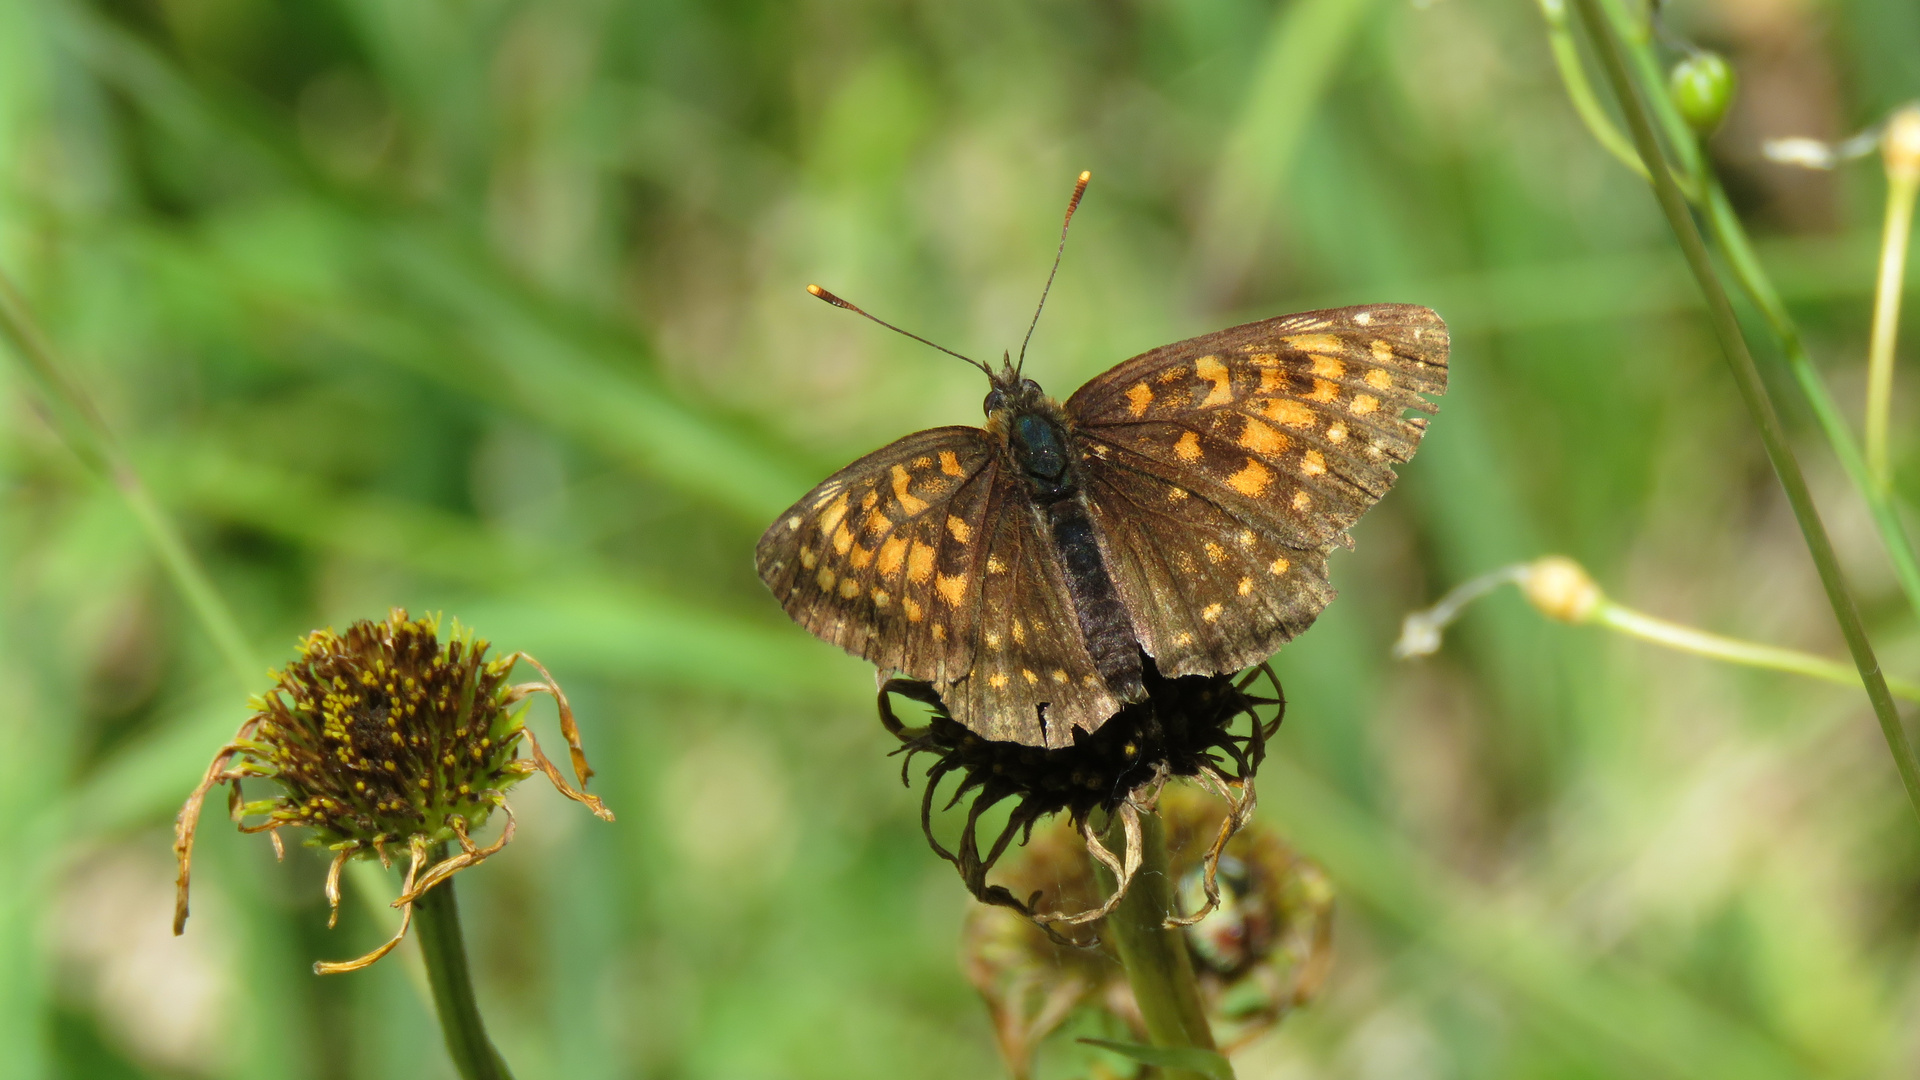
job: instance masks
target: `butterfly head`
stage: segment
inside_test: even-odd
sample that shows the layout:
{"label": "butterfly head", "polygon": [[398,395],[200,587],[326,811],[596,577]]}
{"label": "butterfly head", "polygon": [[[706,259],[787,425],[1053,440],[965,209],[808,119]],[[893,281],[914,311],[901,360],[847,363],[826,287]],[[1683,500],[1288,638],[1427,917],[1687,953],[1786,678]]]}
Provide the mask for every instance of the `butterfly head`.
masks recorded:
{"label": "butterfly head", "polygon": [[998,374],[990,374],[992,388],[983,403],[983,411],[991,419],[997,415],[1003,417],[1008,413],[1024,413],[1041,411],[1049,401],[1037,382],[1023,377],[1008,354],[1003,354],[1003,366]]}

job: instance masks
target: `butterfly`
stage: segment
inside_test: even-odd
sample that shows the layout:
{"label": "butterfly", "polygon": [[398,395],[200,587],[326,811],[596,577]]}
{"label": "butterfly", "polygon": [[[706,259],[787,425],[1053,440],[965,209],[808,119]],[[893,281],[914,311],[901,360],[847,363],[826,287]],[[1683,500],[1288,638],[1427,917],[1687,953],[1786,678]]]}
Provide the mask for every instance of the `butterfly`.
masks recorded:
{"label": "butterfly", "polygon": [[[1308,627],[1335,595],[1327,576],[1327,554],[1397,479],[1392,465],[1410,460],[1426,428],[1425,414],[1447,384],[1448,333],[1442,318],[1425,306],[1377,304],[1291,314],[1215,332],[1145,352],[1088,381],[1061,404],[1044,393],[1009,356],[998,370],[907,333],[980,368],[990,378],[985,427],[948,426],[911,434],[844,467],[806,494],[766,530],[755,551],[759,575],[790,616],[811,633],[889,671],[931,683],[953,718],[983,738],[1065,748],[1141,697],[1147,663],[1165,677],[1233,672],[1263,660]],[[896,329],[816,285],[814,295]],[[1089,178],[1083,172],[1067,211],[1069,224]]]}

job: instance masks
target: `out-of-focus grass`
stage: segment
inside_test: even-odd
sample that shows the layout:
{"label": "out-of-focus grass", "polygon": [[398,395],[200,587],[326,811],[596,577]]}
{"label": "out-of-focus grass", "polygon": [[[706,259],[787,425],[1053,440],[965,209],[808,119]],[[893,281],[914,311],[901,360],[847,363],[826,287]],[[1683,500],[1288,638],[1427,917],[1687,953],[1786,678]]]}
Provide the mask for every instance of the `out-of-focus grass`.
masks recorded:
{"label": "out-of-focus grass", "polygon": [[[1334,566],[1343,599],[1278,662],[1292,702],[1261,810],[1332,870],[1345,900],[1330,996],[1241,1057],[1241,1076],[1854,1076],[1911,1073],[1918,846],[1859,693],[1724,668],[1541,622],[1508,597],[1475,610],[1440,657],[1397,667],[1386,656],[1399,615],[1465,575],[1555,549],[1578,556],[1622,602],[1725,632],[1838,654],[1816,584],[1649,199],[1587,136],[1563,101],[1532,10],[1483,0],[1121,4],[199,4],[119,0],[0,6],[0,254],[233,604],[260,656],[283,660],[298,632],[403,605],[444,609],[550,664],[578,707],[618,826],[594,830],[530,797],[521,842],[465,886],[484,1003],[519,1076],[979,1076],[995,1070],[984,1018],[951,962],[963,892],[925,848],[868,703],[869,675],[785,622],[749,570],[757,527],[828,469],[914,427],[973,420],[983,388],[966,368],[824,308],[800,290],[816,280],[963,352],[1014,345],[1046,267],[1061,198],[1079,168],[1096,174],[1029,368],[1058,394],[1139,349],[1246,318],[1363,299],[1433,303],[1456,328],[1455,380],[1420,458]],[[326,934],[315,859],[209,829],[189,935],[167,939],[169,814],[243,706],[123,507],[60,446],[13,367],[0,367],[0,681],[0,1038],[12,1076],[416,1077],[447,1074],[405,963],[316,982],[310,960],[352,954],[383,932],[363,903]],[[1920,18],[1905,0],[1839,0],[1820,6],[1674,4],[1675,25],[1730,54],[1748,90],[1714,146],[1827,375],[1844,389],[1861,379],[1880,187],[1872,172],[1790,177],[1755,163],[1760,136],[1848,132],[1920,88]],[[1846,490],[1814,438],[1802,448],[1890,668],[1920,671],[1920,640]],[[1912,498],[1915,449],[1896,416],[1895,469]]]}

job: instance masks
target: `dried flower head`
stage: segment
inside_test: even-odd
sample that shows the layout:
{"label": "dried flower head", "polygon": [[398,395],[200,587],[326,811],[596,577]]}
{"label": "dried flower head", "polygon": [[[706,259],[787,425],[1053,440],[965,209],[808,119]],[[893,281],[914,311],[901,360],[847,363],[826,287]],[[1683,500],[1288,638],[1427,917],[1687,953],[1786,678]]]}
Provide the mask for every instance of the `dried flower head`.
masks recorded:
{"label": "dried flower head", "polygon": [[[1240,679],[1224,675],[1165,678],[1143,653],[1146,698],[1126,706],[1091,735],[1075,730],[1073,746],[1053,749],[984,739],[952,720],[930,684],[897,678],[884,683],[878,696],[881,721],[903,744],[902,781],[910,786],[909,768],[916,753],[933,755],[921,806],[922,829],[933,850],[956,867],[969,891],[983,903],[1010,908],[1045,926],[1087,924],[1104,917],[1121,900],[1141,862],[1139,814],[1151,812],[1162,787],[1172,778],[1187,777],[1220,796],[1230,808],[1207,862],[1206,895],[1217,898],[1212,868],[1229,838],[1254,811],[1253,778],[1264,755],[1265,742],[1281,724],[1285,702],[1271,668],[1263,664]],[[1017,837],[1024,845],[1038,821],[1065,810],[1082,835],[1089,855],[1110,867],[1120,885],[1101,905],[1070,914],[1059,896],[1051,910],[1041,910],[1038,890],[1024,897],[986,880],[987,874]],[[951,772],[961,777],[945,808],[974,793],[955,851],[936,840],[931,821],[939,784]],[[985,812],[1008,798],[1016,801],[1007,822],[982,855],[977,827]],[[922,702],[934,710],[926,727],[906,728],[891,709],[892,693]],[[1102,811],[1116,818],[1127,843],[1118,855],[1100,841],[1093,812]],[[1262,673],[1269,679],[1274,697],[1256,696],[1248,691]],[[1249,732],[1237,735],[1230,727],[1242,715],[1250,718]],[[1276,705],[1272,719],[1263,721],[1256,709]]]}
{"label": "dried flower head", "polygon": [[[1204,1007],[1225,1051],[1253,1040],[1316,995],[1331,963],[1333,890],[1325,873],[1271,830],[1252,823],[1233,838],[1218,861],[1222,902],[1185,931]],[[988,1006],[1001,1055],[1016,1079],[1030,1076],[1037,1046],[1078,1010],[1091,1008],[1115,1018],[1141,1042],[1149,1037],[1123,969],[1109,950],[1066,947],[1012,911],[982,906],[969,912],[961,940],[964,972]],[[1076,836],[1067,828],[1043,829],[1005,874],[1015,887],[1049,891],[1079,903],[1097,896],[1098,887]],[[1205,909],[1206,847],[1214,810],[1195,792],[1172,787],[1161,800],[1181,907],[1190,913]]]}
{"label": "dried flower head", "polygon": [[[522,652],[486,660],[489,644],[456,623],[443,645],[437,618],[410,619],[398,608],[384,621],[357,620],[341,635],[329,629],[311,632],[271,690],[249,701],[253,713],[213,761],[177,817],[175,849],[179,864],[174,932],[181,933],[186,922],[193,839],[204,799],[214,786],[229,784],[229,812],[244,833],[268,832],[277,854],[283,851],[279,830],[294,827],[312,830],[306,842],[334,852],[325,892],[337,920],[341,870],[348,859],[376,857],[386,866],[397,849],[411,859],[400,899],[402,925],[392,940],[355,961],[315,964],[321,974],[354,970],[380,959],[406,935],[413,902],[432,887],[501,850],[514,836],[513,815],[503,799],[507,790],[538,769],[566,796],[584,804],[605,821],[614,817],[599,799],[584,790],[591,775],[567,698],[543,666]],[[528,698],[540,692],[553,696],[579,788],[569,785],[524,724]],[[482,848],[471,839],[497,806],[507,818],[498,840]],[[270,798],[248,801],[242,794],[243,779],[271,779],[281,790]],[[510,684],[507,676],[520,660],[539,672],[539,682]],[[432,848],[455,842],[460,851],[425,867]]]}

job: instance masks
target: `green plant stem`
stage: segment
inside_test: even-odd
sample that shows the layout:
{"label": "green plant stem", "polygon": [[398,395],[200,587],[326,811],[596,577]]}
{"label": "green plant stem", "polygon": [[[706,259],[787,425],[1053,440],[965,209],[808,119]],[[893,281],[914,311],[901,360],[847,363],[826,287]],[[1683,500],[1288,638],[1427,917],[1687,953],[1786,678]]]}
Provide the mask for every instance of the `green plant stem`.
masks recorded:
{"label": "green plant stem", "polygon": [[[1817,655],[1714,634],[1653,616],[1603,599],[1586,621],[1609,627],[1636,638],[1697,655],[1743,665],[1797,674],[1843,685],[1857,685],[1860,680],[1857,671],[1849,665]],[[1920,684],[1888,677],[1889,690],[1895,696],[1920,703]]]}
{"label": "green plant stem", "polygon": [[[1143,860],[1126,895],[1103,923],[1104,933],[1114,945],[1147,1028],[1150,1043],[1157,1046],[1217,1049],[1199,994],[1184,934],[1180,929],[1165,927],[1165,920],[1174,910],[1173,886],[1164,826],[1157,812],[1141,814]],[[1121,831],[1117,814],[1109,820],[1106,841],[1111,849],[1120,850]],[[1109,892],[1118,886],[1109,868],[1095,861],[1096,880]],[[1193,1073],[1168,1069],[1169,1080],[1205,1080]]]}
{"label": "green plant stem", "polygon": [[[489,1038],[479,1011],[462,932],[453,879],[447,879],[414,902],[415,933],[421,945],[431,991],[449,1054],[462,1080],[512,1080],[510,1072]],[[448,855],[445,843],[433,847],[429,864],[438,862]]]}
{"label": "green plant stem", "polygon": [[1787,496],[1915,812],[1920,816],[1920,761],[1916,761],[1858,611],[1804,479],[1697,226],[1680,189],[1662,163],[1666,160],[1613,28],[1595,0],[1576,0],[1643,160],[1649,163],[1657,199],[1705,296],[1711,320],[1742,397],[1759,430],[1769,458]]}
{"label": "green plant stem", "polygon": [[1892,481],[1888,444],[1888,431],[1894,369],[1894,354],[1908,246],[1916,195],[1920,193],[1920,173],[1889,168],[1887,204],[1869,350],[1869,373],[1866,400],[1864,440],[1869,473],[1878,490],[1890,490]]}
{"label": "green plant stem", "polygon": [[48,398],[46,404],[56,429],[78,458],[115,487],[129,507],[155,553],[243,690],[249,689],[260,670],[234,616],[166,513],[156,502],[91,398],[69,375],[17,289],[6,275],[0,272],[0,335],[13,347]]}

